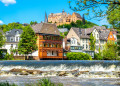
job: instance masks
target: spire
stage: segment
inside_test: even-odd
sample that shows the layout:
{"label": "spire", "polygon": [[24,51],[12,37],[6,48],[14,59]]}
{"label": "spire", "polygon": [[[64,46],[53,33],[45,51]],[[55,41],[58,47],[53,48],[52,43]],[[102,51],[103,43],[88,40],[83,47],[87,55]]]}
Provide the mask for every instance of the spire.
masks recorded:
{"label": "spire", "polygon": [[44,23],[48,23],[47,13],[45,11],[45,18]]}

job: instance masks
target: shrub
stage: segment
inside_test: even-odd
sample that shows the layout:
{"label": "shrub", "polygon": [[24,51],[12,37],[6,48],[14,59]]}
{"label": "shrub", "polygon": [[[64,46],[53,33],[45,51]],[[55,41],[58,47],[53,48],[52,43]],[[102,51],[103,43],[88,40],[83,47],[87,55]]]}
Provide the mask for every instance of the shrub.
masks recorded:
{"label": "shrub", "polygon": [[61,83],[52,83],[50,80],[50,79],[45,78],[40,80],[36,83],[31,85],[32,84],[28,84],[25,86],[63,86],[63,84]]}
{"label": "shrub", "polygon": [[67,53],[67,56],[68,60],[92,60],[92,57],[88,54],[80,52],[71,52]]}
{"label": "shrub", "polygon": [[95,53],[94,58],[94,60],[103,60],[103,56],[101,56],[101,53]]}
{"label": "shrub", "polygon": [[7,53],[4,58],[4,60],[14,60],[13,54],[11,54]]}
{"label": "shrub", "polygon": [[0,82],[0,86],[18,86],[14,84],[9,84],[8,82]]}

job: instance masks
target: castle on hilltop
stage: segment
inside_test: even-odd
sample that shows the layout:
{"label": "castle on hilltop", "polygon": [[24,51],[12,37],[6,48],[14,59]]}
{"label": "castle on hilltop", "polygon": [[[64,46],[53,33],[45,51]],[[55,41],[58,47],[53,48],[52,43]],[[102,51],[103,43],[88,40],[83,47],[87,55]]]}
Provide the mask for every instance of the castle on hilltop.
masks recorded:
{"label": "castle on hilltop", "polygon": [[75,22],[78,20],[81,20],[82,22],[82,18],[80,14],[74,12],[71,16],[68,12],[68,15],[64,10],[64,8],[62,12],[63,13],[57,13],[55,14],[51,13],[48,17],[48,22],[55,23],[56,23],[57,26],[65,24],[70,24],[72,21]]}

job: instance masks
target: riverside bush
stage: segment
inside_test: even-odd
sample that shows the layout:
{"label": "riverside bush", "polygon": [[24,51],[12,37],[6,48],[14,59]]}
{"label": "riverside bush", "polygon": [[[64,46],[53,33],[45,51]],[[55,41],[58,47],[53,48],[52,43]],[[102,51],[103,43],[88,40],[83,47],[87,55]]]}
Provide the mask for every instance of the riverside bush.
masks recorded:
{"label": "riverside bush", "polygon": [[34,84],[30,85],[32,84],[28,84],[24,86],[63,86],[63,84],[61,83],[53,83],[49,80],[51,79],[43,78],[45,79],[38,80],[38,82]]}
{"label": "riverside bush", "polygon": [[0,86],[17,86],[19,85],[11,84],[7,83],[9,82],[0,82]]}
{"label": "riverside bush", "polygon": [[92,57],[88,54],[80,52],[71,52],[67,53],[67,56],[68,60],[92,60]]}

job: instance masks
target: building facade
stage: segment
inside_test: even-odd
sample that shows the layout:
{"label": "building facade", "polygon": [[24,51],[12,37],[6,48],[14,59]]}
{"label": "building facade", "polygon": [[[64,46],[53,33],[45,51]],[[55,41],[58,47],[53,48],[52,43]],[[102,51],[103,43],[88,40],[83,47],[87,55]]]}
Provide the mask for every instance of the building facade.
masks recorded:
{"label": "building facade", "polygon": [[74,12],[71,16],[68,12],[68,15],[63,9],[62,13],[55,13],[57,14],[51,13],[48,17],[48,22],[50,22],[57,25],[57,26],[65,24],[70,24],[72,21],[75,22],[78,20],[81,20],[82,22],[82,16],[81,18],[80,14]]}
{"label": "building facade", "polygon": [[56,25],[55,24],[45,23],[40,23],[38,24],[32,26],[32,27],[34,31],[35,32],[37,37],[37,41],[38,51],[36,51],[36,54],[34,53],[33,57],[35,55],[37,54],[36,58],[38,56],[39,59],[63,59],[63,54],[62,41],[62,37],[60,36],[60,32],[58,30]]}
{"label": "building facade", "polygon": [[92,28],[83,29],[77,28],[71,28],[67,36],[67,40],[69,40],[69,41],[66,46],[70,47],[71,46],[82,46],[83,48],[83,50],[90,50],[90,37],[91,33],[92,33],[96,40],[95,46],[96,46],[95,52],[98,52],[100,47],[101,50],[103,50],[103,47],[107,41],[115,41],[114,35],[113,35],[112,31],[111,31],[107,29],[103,26],[95,26]]}
{"label": "building facade", "polygon": [[[23,31],[20,29],[13,29],[9,31],[8,31],[4,34],[6,38],[6,40],[5,44],[2,48],[2,49],[7,50],[8,53],[11,54],[11,50],[13,49],[17,49],[18,48],[18,44],[20,40],[20,35],[21,35]],[[17,51],[14,55],[18,55]]]}

